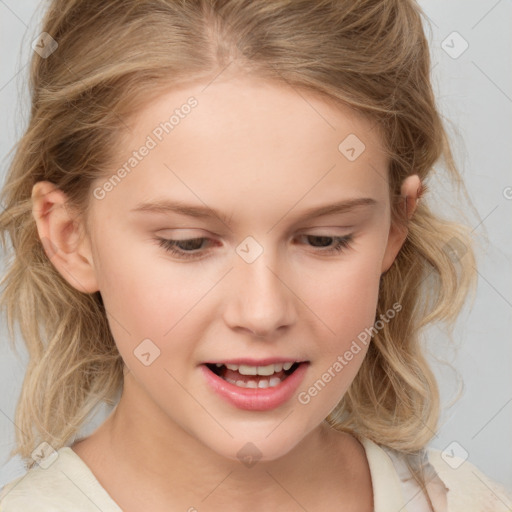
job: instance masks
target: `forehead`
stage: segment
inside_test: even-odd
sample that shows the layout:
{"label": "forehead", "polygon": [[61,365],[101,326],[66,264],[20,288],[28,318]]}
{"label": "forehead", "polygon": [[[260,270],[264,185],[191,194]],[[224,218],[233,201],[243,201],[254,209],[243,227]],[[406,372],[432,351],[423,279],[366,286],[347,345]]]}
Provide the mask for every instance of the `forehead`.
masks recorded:
{"label": "forehead", "polygon": [[306,195],[312,204],[318,204],[318,199],[333,200],[360,195],[381,197],[387,196],[387,163],[380,134],[373,122],[347,107],[338,106],[315,94],[284,84],[242,76],[188,84],[165,91],[142,107],[128,122],[129,129],[124,136],[117,162],[118,167],[127,163],[133,153],[144,146],[151,147],[109,196],[132,204],[167,192],[221,207],[218,202],[232,201],[232,211],[238,201],[242,207],[250,208],[248,201],[280,202],[281,208],[298,201]]}
{"label": "forehead", "polygon": [[[346,135],[353,134],[364,140],[367,149],[376,156],[382,149],[382,141],[375,122],[367,118],[347,105],[335,104],[333,99],[287,84],[255,77],[235,75],[225,79],[217,78],[209,83],[205,81],[176,86],[161,94],[145,105],[129,120],[130,134],[135,137],[149,133],[160,123],[165,124],[175,112],[171,138],[178,142],[180,135],[187,136],[191,130],[198,144],[206,140],[223,142],[220,150],[254,147],[261,142],[268,150],[278,145],[284,150],[293,147],[296,153],[322,143],[331,146]],[[179,111],[185,107],[191,97],[197,105],[184,114]],[[309,143],[305,148],[296,148],[292,144],[299,140]]]}

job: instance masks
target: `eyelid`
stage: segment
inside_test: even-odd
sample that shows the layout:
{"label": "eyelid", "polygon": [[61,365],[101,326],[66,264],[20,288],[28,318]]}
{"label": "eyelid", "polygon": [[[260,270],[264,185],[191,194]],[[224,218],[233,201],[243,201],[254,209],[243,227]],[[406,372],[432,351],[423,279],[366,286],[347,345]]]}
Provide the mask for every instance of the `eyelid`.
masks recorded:
{"label": "eyelid", "polygon": [[[179,236],[182,239],[203,238],[201,237],[210,238],[221,237],[221,235],[212,232],[201,228],[178,227],[174,228],[166,228],[155,231],[157,235],[171,239]],[[314,236],[344,236],[345,233],[340,233],[332,230],[340,230],[344,231],[349,230],[353,231],[358,226],[355,224],[351,224],[349,225],[322,225],[306,226],[299,229],[296,228],[286,233],[285,237],[288,238],[293,233],[300,235],[305,233],[310,234],[311,231],[315,231]],[[330,230],[328,233],[324,234],[323,233],[317,234],[315,230]],[[190,236],[188,233],[182,234],[181,231],[191,231]],[[179,235],[175,233],[179,231]]]}
{"label": "eyelid", "polygon": [[[208,243],[215,242],[212,238],[206,237],[198,237],[178,239],[169,239],[158,237],[153,239],[167,252],[182,261],[199,261],[207,258],[212,251],[211,248],[204,249],[200,248],[189,251],[179,248],[177,244],[200,240],[202,246],[204,242]],[[332,245],[325,247],[318,247],[312,246],[311,252],[321,257],[331,257],[338,256],[352,249],[355,234],[354,232],[343,235],[337,235],[330,233],[315,234],[315,233],[306,232],[297,234],[295,238],[307,237],[322,238],[329,238],[333,240]]]}
{"label": "eyelid", "polygon": [[[173,238],[177,236],[183,237],[183,239],[189,238],[198,238],[203,237],[207,238],[214,236],[220,236],[207,230],[200,228],[177,227],[175,228],[171,228],[159,229],[154,233],[162,236],[166,236],[169,238]],[[185,231],[184,234],[181,232]],[[175,233],[178,232],[179,234]]]}
{"label": "eyelid", "polygon": [[[339,226],[341,225],[329,226],[321,226],[315,225],[317,226],[311,226],[302,228],[296,231],[299,234],[304,234],[305,233],[310,234],[313,230],[316,237],[316,230],[328,230],[326,236],[342,236],[337,230],[341,230],[344,232],[352,232],[356,229],[356,225],[347,225]],[[317,236],[323,236],[323,232],[322,234]]]}

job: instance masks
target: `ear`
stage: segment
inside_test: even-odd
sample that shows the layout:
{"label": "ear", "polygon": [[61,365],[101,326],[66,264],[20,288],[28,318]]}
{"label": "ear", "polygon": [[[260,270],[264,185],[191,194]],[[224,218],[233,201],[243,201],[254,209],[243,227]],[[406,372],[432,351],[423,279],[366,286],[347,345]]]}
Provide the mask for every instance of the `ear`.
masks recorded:
{"label": "ear", "polygon": [[39,181],[32,187],[32,212],[36,223],[38,234],[46,254],[55,267],[68,283],[78,290],[85,293],[92,293],[99,290],[97,283],[89,241],[85,235],[82,224],[72,215],[67,203],[67,196],[52,183],[47,181]]}
{"label": "ear", "polygon": [[[387,271],[393,263],[407,237],[408,229],[405,225],[398,225],[392,222],[390,228],[387,245],[382,263],[381,274]],[[403,199],[405,212],[408,219],[411,218],[415,210],[422,191],[422,186],[420,178],[416,175],[411,175],[404,180],[401,187],[401,195]]]}

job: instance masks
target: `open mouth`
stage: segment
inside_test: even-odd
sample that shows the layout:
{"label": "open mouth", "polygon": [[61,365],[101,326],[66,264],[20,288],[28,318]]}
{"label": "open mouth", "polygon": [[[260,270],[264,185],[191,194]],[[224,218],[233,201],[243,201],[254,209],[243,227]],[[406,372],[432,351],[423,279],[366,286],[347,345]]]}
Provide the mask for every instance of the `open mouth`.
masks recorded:
{"label": "open mouth", "polygon": [[269,388],[277,386],[289,376],[294,373],[301,364],[306,364],[306,362],[295,362],[293,363],[282,363],[268,366],[263,370],[259,367],[252,367],[233,365],[229,365],[230,368],[223,364],[206,363],[206,366],[216,375],[226,381],[239,387],[248,388]]}

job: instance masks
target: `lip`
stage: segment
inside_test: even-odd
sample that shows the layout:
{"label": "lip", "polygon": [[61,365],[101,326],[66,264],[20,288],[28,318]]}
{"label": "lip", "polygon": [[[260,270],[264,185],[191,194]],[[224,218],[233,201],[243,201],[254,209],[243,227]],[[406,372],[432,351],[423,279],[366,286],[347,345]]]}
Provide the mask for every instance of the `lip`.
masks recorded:
{"label": "lip", "polygon": [[241,358],[231,359],[225,359],[217,361],[207,361],[202,364],[215,364],[220,363],[225,365],[230,364],[235,365],[239,365],[262,366],[266,366],[270,364],[276,364],[290,362],[296,363],[308,362],[308,361],[299,359],[291,358],[284,358],[280,357],[274,358],[269,357],[262,359]]}
{"label": "lip", "polygon": [[[225,400],[240,409],[256,411],[265,411],[274,409],[287,402],[293,395],[304,379],[305,374],[309,366],[309,362],[301,362],[296,370],[278,385],[272,388],[242,388],[228,382],[218,376],[213,372],[204,364],[199,365],[209,387]],[[242,363],[234,362],[228,364],[254,364],[254,359],[252,363]],[[260,360],[256,363],[260,366]],[[290,361],[289,359],[282,362]]]}

